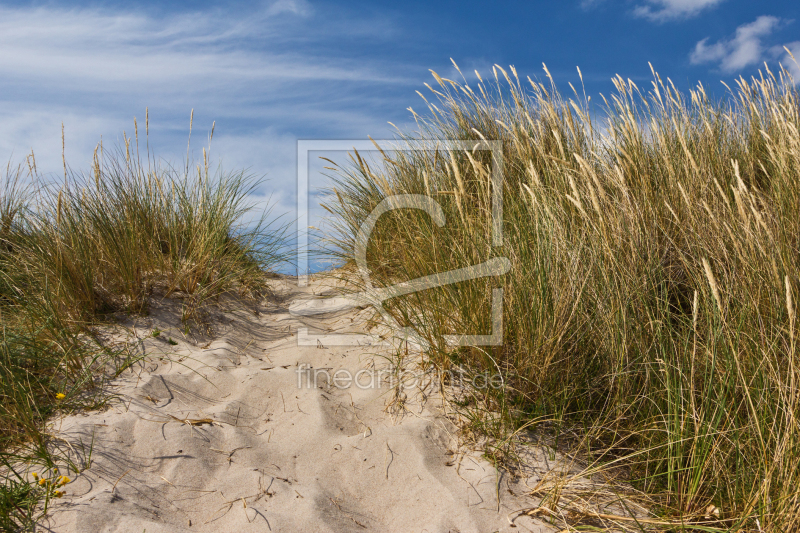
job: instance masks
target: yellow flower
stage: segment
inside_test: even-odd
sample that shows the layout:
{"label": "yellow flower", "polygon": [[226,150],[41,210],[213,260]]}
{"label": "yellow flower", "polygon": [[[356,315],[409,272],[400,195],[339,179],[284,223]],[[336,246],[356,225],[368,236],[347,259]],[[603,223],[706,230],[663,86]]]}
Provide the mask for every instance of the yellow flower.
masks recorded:
{"label": "yellow flower", "polygon": [[39,486],[40,485],[43,486],[48,482],[43,478],[38,481]]}
{"label": "yellow flower", "polygon": [[65,398],[67,396],[63,393],[57,393],[56,396],[56,398],[60,400]]}
{"label": "yellow flower", "polygon": [[53,495],[56,498],[61,498],[64,494],[64,492],[62,491],[55,491]]}
{"label": "yellow flower", "polygon": [[71,481],[69,477],[65,476],[61,476],[59,479],[59,482],[61,486],[65,485]]}
{"label": "yellow flower", "polygon": [[32,474],[32,475],[34,479],[34,480],[38,480],[39,478],[39,474],[35,472],[33,473]]}

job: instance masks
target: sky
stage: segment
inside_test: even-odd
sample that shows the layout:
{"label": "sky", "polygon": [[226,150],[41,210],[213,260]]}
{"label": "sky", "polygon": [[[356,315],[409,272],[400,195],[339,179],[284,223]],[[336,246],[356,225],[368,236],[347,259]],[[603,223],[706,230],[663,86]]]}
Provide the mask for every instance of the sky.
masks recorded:
{"label": "sky", "polygon": [[[72,170],[89,170],[92,153],[101,136],[106,147],[122,142],[123,132],[132,136],[134,116],[141,128],[148,108],[151,147],[157,157],[179,165],[186,157],[190,115],[193,109],[192,156],[200,158],[213,123],[212,160],[227,170],[244,170],[265,180],[253,200],[262,206],[270,199],[276,212],[296,220],[297,140],[391,138],[394,125],[413,131],[410,108],[424,112],[425,83],[434,83],[430,70],[456,80],[451,57],[465,73],[491,74],[492,65],[515,66],[521,78],[544,79],[543,62],[563,91],[580,82],[576,67],[580,67],[588,95],[612,94],[612,77],[619,75],[646,88],[652,78],[649,64],[684,91],[701,81],[711,95],[724,97],[722,83],[756,74],[765,61],[774,69],[780,61],[800,79],[800,71],[783,48],[787,46],[800,59],[800,2],[727,0],[588,0],[475,2],[465,1],[347,1],[300,0],[156,2],[133,0],[126,2],[0,2],[0,162],[17,164],[33,149],[40,170],[52,177],[62,176],[62,123],[64,130],[64,155]],[[312,194],[327,182],[313,170],[310,176],[312,225],[321,213]]]}

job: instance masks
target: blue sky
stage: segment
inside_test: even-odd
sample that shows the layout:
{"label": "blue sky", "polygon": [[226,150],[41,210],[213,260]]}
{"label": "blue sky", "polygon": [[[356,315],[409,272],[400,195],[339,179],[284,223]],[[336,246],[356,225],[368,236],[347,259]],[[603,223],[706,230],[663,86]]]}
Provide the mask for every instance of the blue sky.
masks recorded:
{"label": "blue sky", "polygon": [[93,148],[102,136],[106,145],[121,141],[122,132],[132,133],[134,115],[143,123],[145,107],[150,109],[151,144],[158,156],[179,163],[185,155],[190,109],[194,109],[194,146],[198,154],[213,121],[217,122],[211,153],[228,169],[245,168],[270,180],[261,188],[264,195],[272,194],[278,210],[294,216],[296,139],[356,139],[389,137],[392,131],[387,122],[411,128],[409,107],[422,111],[425,105],[415,91],[432,81],[429,69],[453,78],[452,57],[464,72],[490,73],[492,64],[514,65],[521,77],[543,78],[543,62],[563,89],[578,81],[576,66],[581,67],[588,94],[612,93],[611,77],[618,74],[645,88],[651,78],[648,62],[683,90],[701,81],[710,93],[721,97],[725,91],[720,82],[754,74],[765,60],[775,67],[780,60],[800,78],[800,72],[782,48],[788,46],[800,60],[800,1],[691,0],[592,0],[473,2],[267,0],[262,2],[197,2],[3,2],[0,11],[0,160],[17,163],[33,148],[41,169],[54,175],[61,174],[61,123],[66,131],[66,159],[74,169],[88,169]]}

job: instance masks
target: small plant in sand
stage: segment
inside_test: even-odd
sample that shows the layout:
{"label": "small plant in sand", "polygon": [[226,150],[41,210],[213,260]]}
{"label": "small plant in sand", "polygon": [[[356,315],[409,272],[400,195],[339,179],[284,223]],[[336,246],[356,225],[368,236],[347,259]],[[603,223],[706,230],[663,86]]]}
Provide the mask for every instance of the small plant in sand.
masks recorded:
{"label": "small plant in sand", "polygon": [[45,499],[62,497],[65,493],[59,489],[71,481],[69,477],[63,475],[59,475],[57,469],[55,469],[52,476],[48,478],[41,476],[35,472],[31,475],[37,486],[43,491],[42,497]]}

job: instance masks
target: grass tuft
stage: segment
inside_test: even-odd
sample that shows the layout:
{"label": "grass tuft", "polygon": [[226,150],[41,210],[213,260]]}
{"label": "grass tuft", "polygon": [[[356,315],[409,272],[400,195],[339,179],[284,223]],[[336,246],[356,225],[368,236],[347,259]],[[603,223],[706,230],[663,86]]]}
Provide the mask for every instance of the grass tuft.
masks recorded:
{"label": "grass tuft", "polygon": [[66,172],[63,185],[55,186],[39,174],[32,154],[26,167],[9,168],[0,184],[0,473],[0,531],[32,530],[51,499],[61,497],[70,478],[58,475],[57,465],[76,475],[91,462],[89,449],[82,466],[60,453],[44,423],[51,417],[101,405],[104,401],[102,381],[119,373],[133,362],[129,351],[111,350],[95,339],[95,326],[115,321],[113,313],[146,313],[150,298],[180,294],[184,302],[183,318],[187,329],[206,300],[233,291],[246,298],[267,293],[266,274],[284,260],[286,226],[278,227],[269,218],[269,210],[258,216],[248,197],[261,183],[242,172],[210,172],[204,150],[204,164],[177,170],[147,155],[144,164],[139,158],[138,146],[126,138],[125,147],[104,158],[101,145],[89,174]]}

